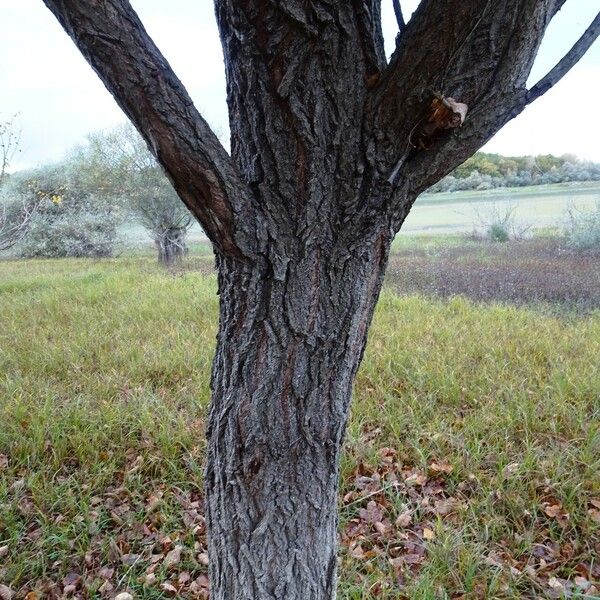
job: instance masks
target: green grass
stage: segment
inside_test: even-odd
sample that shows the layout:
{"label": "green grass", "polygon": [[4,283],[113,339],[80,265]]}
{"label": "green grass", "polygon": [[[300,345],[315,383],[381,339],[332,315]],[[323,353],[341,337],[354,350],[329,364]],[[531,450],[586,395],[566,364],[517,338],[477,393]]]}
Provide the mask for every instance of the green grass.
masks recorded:
{"label": "green grass", "polygon": [[[379,304],[357,384],[342,466],[341,499],[341,538],[340,599],[552,598],[561,585],[575,598],[587,598],[581,579],[597,579],[600,530],[593,502],[600,500],[600,374],[600,313],[563,319],[520,308],[475,305],[461,299],[437,301],[416,297],[401,298],[386,290]],[[0,464],[0,547],[9,546],[0,560],[0,582],[24,595],[34,589],[42,596],[60,595],[64,577],[73,572],[84,577],[78,584],[91,598],[128,589],[141,599],[169,596],[159,585],[167,580],[178,586],[182,571],[194,579],[206,571],[203,558],[205,540],[201,506],[203,432],[217,315],[216,278],[193,273],[171,274],[159,269],[151,258],[137,257],[103,261],[17,261],[0,263],[0,450],[9,464]],[[182,561],[174,571],[165,569],[160,554],[174,544],[184,546]],[[384,515],[380,531],[360,513],[372,501]],[[151,554],[159,557],[155,581],[145,579]],[[436,502],[450,500],[457,505],[450,513],[438,510]],[[410,510],[410,524],[394,526],[397,516]],[[100,568],[116,568],[106,588]],[[559,516],[546,514],[551,506],[560,506]]]}
{"label": "green grass", "polygon": [[474,229],[482,230],[497,215],[504,215],[507,210],[512,210],[518,230],[525,227],[538,228],[563,228],[567,219],[567,209],[574,207],[583,210],[592,210],[600,197],[600,184],[596,182],[542,185],[519,188],[500,188],[483,191],[476,190],[429,194],[424,194],[418,198],[403,226],[400,237],[426,233],[469,233]]}

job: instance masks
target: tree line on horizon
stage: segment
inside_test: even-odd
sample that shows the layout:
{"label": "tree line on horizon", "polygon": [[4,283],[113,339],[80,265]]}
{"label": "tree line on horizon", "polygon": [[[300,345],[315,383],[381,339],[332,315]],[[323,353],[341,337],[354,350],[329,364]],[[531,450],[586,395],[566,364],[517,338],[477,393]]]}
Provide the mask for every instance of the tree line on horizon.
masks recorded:
{"label": "tree line on horizon", "polygon": [[427,193],[448,192],[470,190],[485,190],[503,187],[518,187],[571,182],[600,181],[600,163],[582,160],[573,154],[557,156],[550,154],[541,155],[509,156],[493,153],[477,152],[449,174],[429,189]]}

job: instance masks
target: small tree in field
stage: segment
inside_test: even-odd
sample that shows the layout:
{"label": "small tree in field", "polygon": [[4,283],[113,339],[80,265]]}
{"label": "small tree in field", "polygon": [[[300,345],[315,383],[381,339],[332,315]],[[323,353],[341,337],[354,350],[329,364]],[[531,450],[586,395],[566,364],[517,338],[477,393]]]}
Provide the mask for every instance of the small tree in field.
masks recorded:
{"label": "small tree in field", "polygon": [[[0,252],[11,248],[23,236],[36,209],[38,202],[25,202],[21,203],[12,201],[3,194],[0,198]],[[0,193],[8,175],[7,171],[14,156],[18,150],[20,137],[15,127],[15,118],[0,123]]]}
{"label": "small tree in field", "polygon": [[0,188],[7,176],[7,171],[10,166],[12,160],[19,149],[20,136],[15,125],[15,116],[13,118],[3,122],[0,122]]}
{"label": "small tree in field", "polygon": [[565,0],[423,0],[408,24],[401,17],[396,52],[386,61],[381,29],[380,0],[214,0],[225,60],[231,133],[231,157],[224,149],[151,39],[127,0],[44,0],[142,135],[184,201],[213,243],[219,275],[220,315],[218,341],[213,368],[205,484],[212,600],[329,600],[336,596],[336,507],[340,452],[349,409],[353,380],[361,360],[372,315],[380,291],[392,241],[418,195],[469,157],[506,123],[559,80],[590,46],[600,30],[600,15],[562,61],[531,90],[525,85],[544,32]]}
{"label": "small tree in field", "polygon": [[130,194],[130,203],[136,217],[139,221],[150,233],[154,241],[158,255],[158,261],[166,265],[170,265],[182,259],[187,253],[186,238],[189,230],[193,223],[193,217],[181,202],[171,186],[160,169],[156,167],[150,171],[139,174],[140,187]]}
{"label": "small tree in field", "polygon": [[107,133],[100,133],[89,136],[89,148],[81,152],[79,161],[83,168],[92,173],[98,188],[103,191],[122,196],[126,206],[131,212],[134,219],[141,223],[153,238],[157,249],[159,262],[169,265],[181,259],[187,253],[186,236],[193,222],[193,216],[181,201],[143,140],[131,125],[125,125]]}

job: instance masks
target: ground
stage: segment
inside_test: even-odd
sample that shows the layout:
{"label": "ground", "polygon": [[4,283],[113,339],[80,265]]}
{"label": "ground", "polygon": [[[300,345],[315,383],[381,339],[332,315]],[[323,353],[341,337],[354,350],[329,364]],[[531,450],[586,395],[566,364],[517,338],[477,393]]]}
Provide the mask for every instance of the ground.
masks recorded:
{"label": "ground", "polygon": [[[398,240],[358,378],[343,459],[340,498],[340,598],[344,600],[575,598],[600,598],[600,372],[600,260],[564,251],[558,242],[540,239],[504,245],[449,237]],[[202,492],[203,431],[209,394],[208,381],[216,330],[216,281],[206,249],[197,247],[184,265],[170,272],[160,269],[149,255],[103,260],[0,261],[0,598],[14,590],[16,598],[111,597],[128,590],[138,598],[207,598],[207,561]]]}

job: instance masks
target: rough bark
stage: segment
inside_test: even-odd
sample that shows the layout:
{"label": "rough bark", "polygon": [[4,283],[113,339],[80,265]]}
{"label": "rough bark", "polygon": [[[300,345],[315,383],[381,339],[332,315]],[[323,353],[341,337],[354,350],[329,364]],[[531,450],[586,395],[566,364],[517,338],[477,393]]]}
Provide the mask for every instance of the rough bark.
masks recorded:
{"label": "rough bark", "polygon": [[362,356],[367,330],[380,286],[389,246],[389,232],[383,231],[358,254],[323,258],[317,248],[289,266],[283,279],[275,279],[270,273],[226,259],[219,259],[219,286],[221,297],[220,329],[212,381],[213,396],[208,429],[209,452],[206,485],[212,599],[221,600],[289,599],[318,600],[334,598],[336,582],[336,509],[339,455],[351,397],[352,382]]}
{"label": "rough bark", "polygon": [[[231,159],[220,147],[125,0],[45,0],[147,140],[179,192],[215,242],[221,299],[218,343],[213,367],[206,484],[210,553],[211,597],[217,600],[329,600],[335,596],[336,501],[339,458],[355,373],[360,363],[373,310],[378,297],[391,242],[417,195],[471,155],[524,106],[527,77],[547,24],[565,0],[424,0],[404,29],[389,65],[384,57],[379,0],[214,0],[224,51],[231,130]],[[434,91],[470,105],[464,126],[443,133],[427,151],[410,147],[409,138],[428,107]]]}

